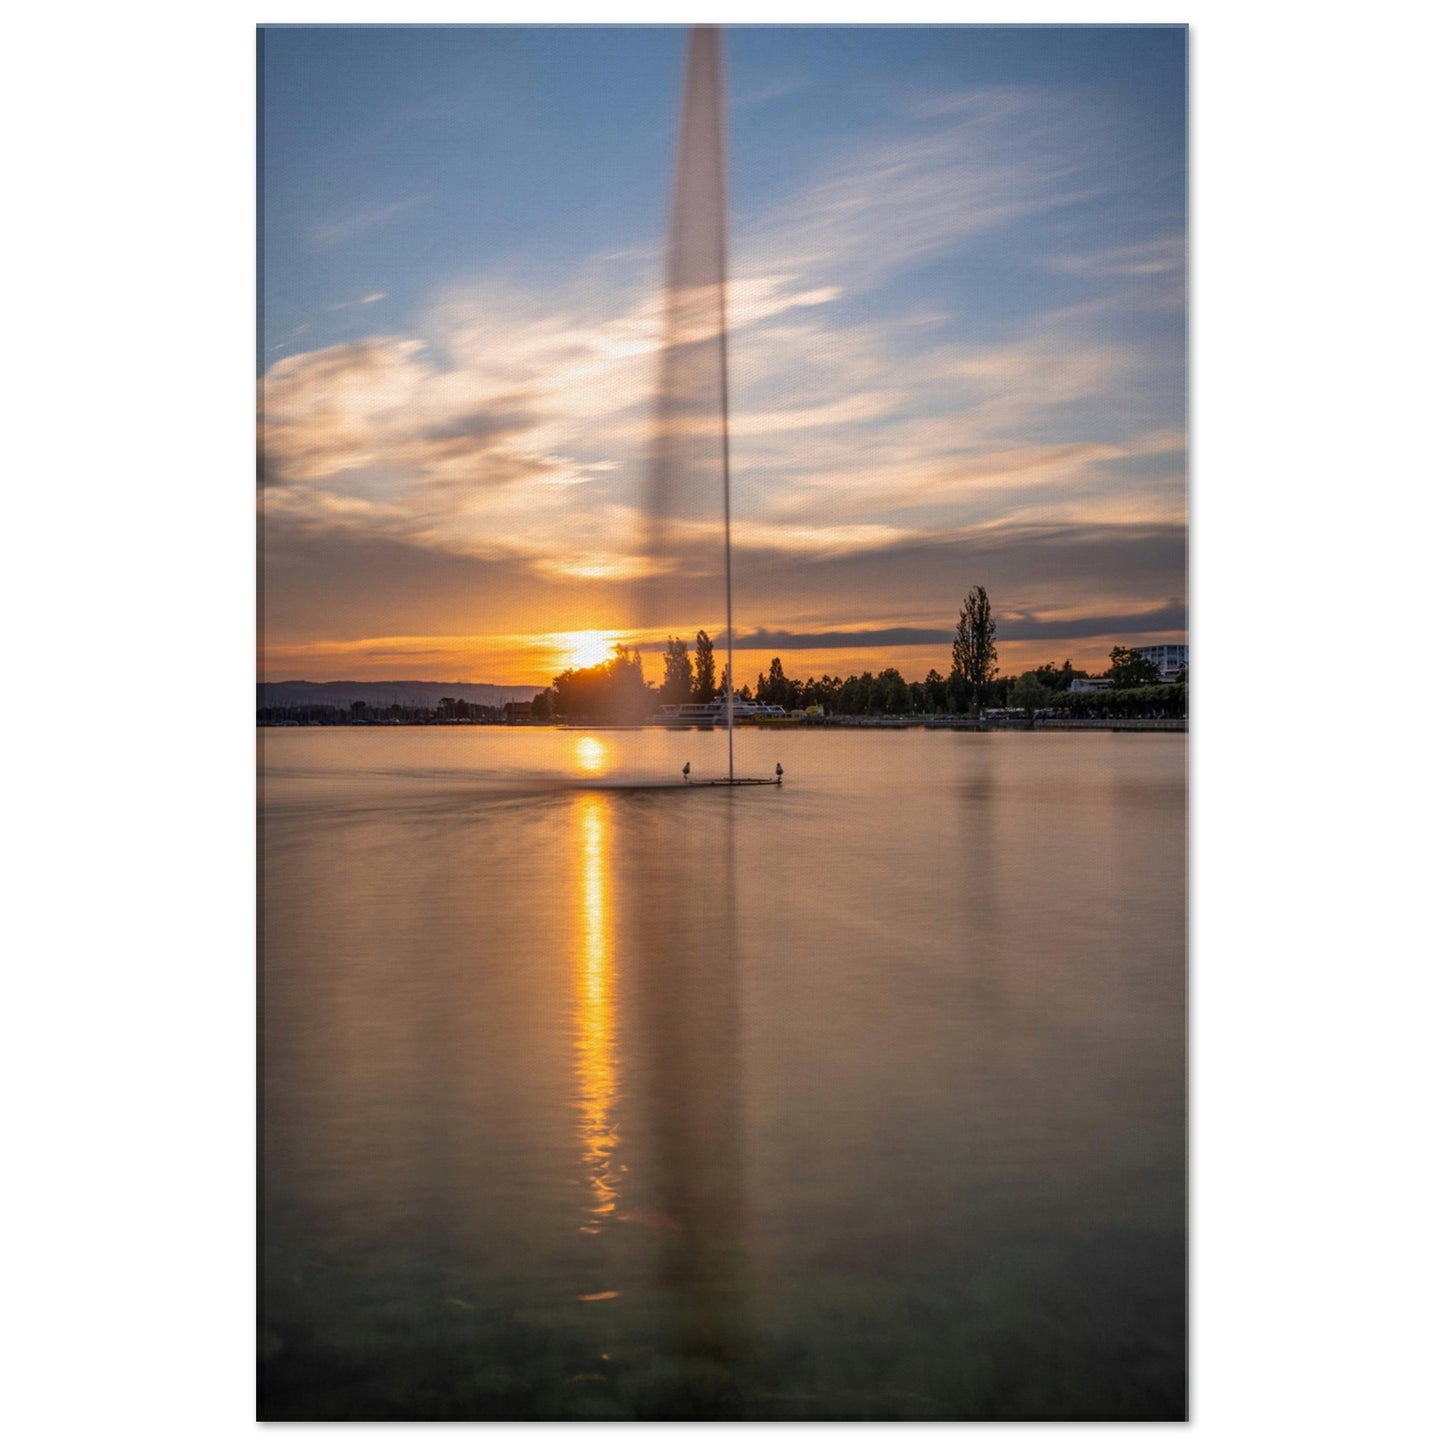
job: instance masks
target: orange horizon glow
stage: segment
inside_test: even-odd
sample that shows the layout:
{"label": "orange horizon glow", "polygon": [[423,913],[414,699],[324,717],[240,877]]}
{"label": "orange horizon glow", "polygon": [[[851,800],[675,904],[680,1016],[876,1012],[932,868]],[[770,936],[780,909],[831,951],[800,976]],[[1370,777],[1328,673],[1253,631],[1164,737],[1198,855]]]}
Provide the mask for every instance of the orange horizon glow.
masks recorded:
{"label": "orange horizon glow", "polygon": [[[631,633],[601,629],[529,636],[390,638],[266,647],[262,656],[261,680],[275,682],[288,680],[376,682],[406,679],[544,689],[566,668],[592,666],[583,656],[606,662],[614,644],[638,645]],[[736,659],[739,684],[753,685],[759,672],[766,674],[772,657],[780,655],[786,675],[799,680],[881,671],[895,666],[908,681],[922,681],[931,668],[947,677],[951,664],[949,643],[851,649],[738,649]],[[1187,633],[1171,632],[1042,642],[998,640],[999,674],[1016,675],[1051,661],[1098,673],[1109,667],[1108,649],[1117,644],[1188,642]],[[643,651],[645,680],[660,686],[664,669],[659,652]],[[719,668],[725,659],[722,643],[715,637]]]}

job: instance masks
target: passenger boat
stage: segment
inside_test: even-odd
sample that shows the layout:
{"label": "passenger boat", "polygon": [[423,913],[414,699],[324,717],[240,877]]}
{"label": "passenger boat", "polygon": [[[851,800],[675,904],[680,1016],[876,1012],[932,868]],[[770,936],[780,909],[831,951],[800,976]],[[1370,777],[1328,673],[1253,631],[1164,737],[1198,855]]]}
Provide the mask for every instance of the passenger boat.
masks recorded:
{"label": "passenger boat", "polygon": [[[698,727],[729,726],[727,702],[721,698],[709,703],[665,704],[647,720],[651,724],[672,727]],[[764,717],[785,716],[784,710],[775,706],[752,703],[735,697],[733,701],[732,717],[735,722]]]}

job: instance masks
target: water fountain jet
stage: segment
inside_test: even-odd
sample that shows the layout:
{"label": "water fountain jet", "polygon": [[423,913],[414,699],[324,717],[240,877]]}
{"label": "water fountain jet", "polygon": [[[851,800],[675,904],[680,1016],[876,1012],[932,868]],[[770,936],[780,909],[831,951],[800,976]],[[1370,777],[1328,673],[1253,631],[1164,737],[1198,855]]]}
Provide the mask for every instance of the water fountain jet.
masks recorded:
{"label": "water fountain jet", "polygon": [[655,630],[675,616],[682,591],[679,551],[690,549],[696,557],[699,543],[707,537],[720,485],[727,666],[724,704],[728,743],[728,777],[709,781],[717,785],[781,784],[781,778],[738,778],[734,758],[735,688],[733,638],[728,370],[726,136],[721,33],[717,26],[695,26],[690,30],[671,205],[657,394],[644,506],[644,564],[639,599],[639,626]]}

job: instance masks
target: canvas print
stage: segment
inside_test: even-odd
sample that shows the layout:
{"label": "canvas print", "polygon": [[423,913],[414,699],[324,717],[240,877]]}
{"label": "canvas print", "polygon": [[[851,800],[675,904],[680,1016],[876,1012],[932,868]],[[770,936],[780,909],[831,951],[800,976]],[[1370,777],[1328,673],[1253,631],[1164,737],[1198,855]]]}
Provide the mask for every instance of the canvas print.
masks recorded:
{"label": "canvas print", "polygon": [[266,26],[259,31],[259,1419],[270,1421],[1177,1421],[1187,1418],[1187,1137],[1186,40],[1183,26],[516,27]]}

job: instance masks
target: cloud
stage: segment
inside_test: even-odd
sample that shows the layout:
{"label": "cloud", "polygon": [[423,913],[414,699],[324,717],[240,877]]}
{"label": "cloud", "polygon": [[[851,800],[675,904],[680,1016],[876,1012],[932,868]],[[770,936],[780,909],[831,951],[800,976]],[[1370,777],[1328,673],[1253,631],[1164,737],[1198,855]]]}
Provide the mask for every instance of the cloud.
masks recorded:
{"label": "cloud", "polygon": [[1002,614],[997,624],[1000,641],[1076,640],[1103,636],[1116,637],[1137,636],[1185,630],[1187,623],[1187,612],[1182,599],[1174,598],[1159,606],[1139,611],[1114,612],[1102,615],[1039,617],[1027,613]]}
{"label": "cloud", "polygon": [[740,236],[738,261],[741,272],[776,266],[816,274],[848,289],[875,286],[892,273],[971,238],[1073,202],[1084,188],[1083,171],[1089,152],[1086,130],[1076,111],[1043,91],[1022,87],[980,87],[913,106],[905,134],[861,140],[823,176]]}
{"label": "cloud", "polygon": [[[1059,252],[1045,220],[1095,190],[1088,120],[1066,102],[1030,91],[988,89],[917,106],[900,135],[859,140],[784,206],[741,220],[730,300],[735,565],[744,612],[801,646],[933,643],[973,581],[985,581],[1024,639],[1084,635],[1041,632],[1163,612],[1183,591],[1183,393],[1149,344],[1118,320],[1138,288],[1179,275],[1181,243],[1169,240]],[[327,616],[380,637],[402,628],[388,616],[458,609],[478,629],[625,627],[634,582],[665,575],[685,628],[717,624],[722,587],[716,465],[699,478],[697,515],[672,532],[665,556],[641,551],[643,478],[658,435],[655,398],[663,308],[657,293],[658,254],[650,245],[596,258],[550,288],[523,289],[499,274],[452,285],[408,329],[280,359],[262,379],[268,627],[317,628]],[[913,287],[873,296],[895,279],[943,256],[964,264],[975,241],[1024,221],[1034,262],[1079,281],[1078,299],[962,325],[946,295]],[[335,244],[420,202],[416,199],[333,222],[321,243]],[[334,589],[319,611],[305,600],[307,568],[314,586]],[[685,411],[669,423],[678,436],[697,431]]]}
{"label": "cloud", "polygon": [[543,576],[584,581],[632,581],[655,575],[658,565],[647,558],[624,552],[593,551],[563,552],[556,555],[539,556],[533,559],[533,569]]}
{"label": "cloud", "polygon": [[420,206],[427,199],[422,196],[415,196],[392,202],[369,207],[311,227],[310,238],[318,248],[326,249],[342,244],[368,232],[379,228]]}
{"label": "cloud", "polygon": [[388,293],[384,291],[375,291],[359,298],[347,301],[331,304],[326,308],[328,312],[335,312],[375,303],[387,298]]}
{"label": "cloud", "polygon": [[428,372],[421,341],[383,336],[281,359],[271,367],[262,383],[262,440],[266,480],[312,481],[369,464],[384,445],[397,420],[421,397]]}
{"label": "cloud", "polygon": [[738,636],[737,647],[752,650],[776,648],[782,650],[807,648],[818,650],[900,646],[907,645],[948,643],[955,633],[946,628],[889,627],[884,628],[803,632],[773,629],[761,629]]}
{"label": "cloud", "polygon": [[[968,528],[942,537],[906,536],[867,551],[820,556],[740,546],[735,550],[734,603],[741,645],[789,655],[788,665],[836,670],[871,666],[869,648],[894,647],[898,665],[947,668],[947,644],[969,586],[981,582],[990,590],[1010,664],[1043,660],[1029,649],[1055,643],[1083,666],[1106,656],[1109,643],[1185,625],[1180,603],[1186,555],[1183,526],[1005,525]],[[438,550],[432,542],[384,536],[374,523],[348,530],[269,526],[265,566],[266,634],[271,667],[283,668],[281,646],[306,652],[315,638],[343,640],[468,635],[487,675],[502,681],[546,680],[552,674],[541,664],[516,672],[490,667],[487,658],[523,657],[513,642],[522,635],[604,628],[632,635],[634,583],[619,577],[580,578],[536,567],[534,557],[499,544],[489,557]],[[721,637],[725,608],[718,559],[709,555],[697,570],[686,572],[675,598],[677,613],[650,635],[692,635],[700,626]],[[889,634],[859,640],[851,656],[843,639],[854,634]],[[829,655],[813,664],[803,655],[811,648]],[[332,659],[330,675],[346,675],[344,662]]]}
{"label": "cloud", "polygon": [[[1171,599],[1167,604],[1141,611],[1070,617],[1037,617],[1030,614],[1000,613],[996,620],[998,642],[1079,640],[1103,636],[1118,637],[1180,631],[1186,628],[1186,609],[1180,599]],[[739,635],[736,646],[750,650],[777,649],[844,650],[864,648],[950,644],[957,633],[955,627],[925,627],[895,626],[806,632],[781,629],[761,629]]]}
{"label": "cloud", "polygon": [[[528,558],[543,574],[587,580],[636,578],[658,565],[636,554],[640,468],[655,426],[650,414],[656,350],[645,299],[593,317],[544,310],[527,317],[524,299],[511,292],[498,316],[483,291],[455,310],[435,341],[377,336],[275,363],[264,382],[266,478],[274,487],[267,524],[384,534],[463,556]],[[738,501],[734,535],[738,547],[807,559],[857,554],[1027,510],[1033,522],[1146,519],[1149,511],[1101,494],[1111,463],[1183,444],[1180,430],[1160,427],[1118,440],[1034,441],[1050,411],[1109,395],[1137,363],[1122,347],[1077,338],[1078,317],[1044,318],[1016,341],[959,351],[897,351],[887,327],[830,327],[808,292],[774,276],[745,297],[760,324],[741,330],[737,353],[754,358],[733,423]],[[720,543],[716,520],[696,521],[670,566],[697,565]],[[568,545],[581,526],[588,543]],[[1000,511],[1001,493],[1019,498]]]}
{"label": "cloud", "polygon": [[1185,530],[1182,525],[1080,524],[979,525],[932,537],[906,536],[863,553],[811,558],[743,550],[735,560],[735,593],[744,600],[740,618],[838,617],[841,606],[856,610],[864,598],[871,615],[910,625],[952,624],[970,585],[987,586],[997,613],[1018,618],[1025,630],[1041,619],[1074,619],[1162,607],[1182,592],[1185,564]]}
{"label": "cloud", "polygon": [[1167,275],[1181,271],[1185,265],[1186,243],[1184,236],[1170,236],[1145,242],[1115,247],[1092,253],[1057,256],[1050,262],[1058,271],[1079,276],[1139,278]]}
{"label": "cloud", "polygon": [[734,110],[748,109],[763,106],[780,99],[795,95],[808,88],[813,82],[811,78],[803,73],[798,72],[779,75],[771,79],[761,81],[754,88],[732,96],[731,105]]}
{"label": "cloud", "polygon": [[516,441],[536,426],[526,395],[458,396],[419,340],[380,336],[283,359],[272,366],[262,383],[262,474],[269,485],[342,481],[348,474],[370,471],[374,488],[387,476],[396,480],[393,488],[466,482],[484,488],[546,473],[555,463]]}

